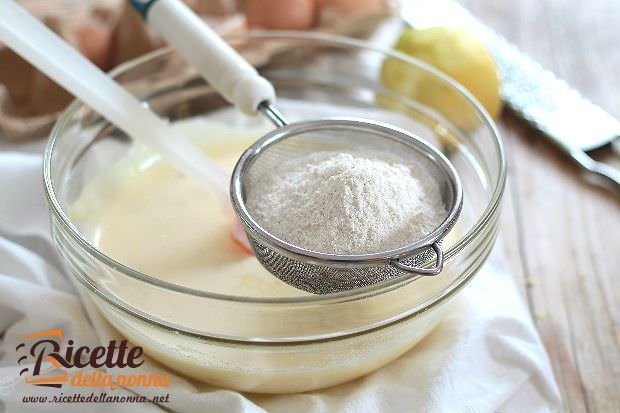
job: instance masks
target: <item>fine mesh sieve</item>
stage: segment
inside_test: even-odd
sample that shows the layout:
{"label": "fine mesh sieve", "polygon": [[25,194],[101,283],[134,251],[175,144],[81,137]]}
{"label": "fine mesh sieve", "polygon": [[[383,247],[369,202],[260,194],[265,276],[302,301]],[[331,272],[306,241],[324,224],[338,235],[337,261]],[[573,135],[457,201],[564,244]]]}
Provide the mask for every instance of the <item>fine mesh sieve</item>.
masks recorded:
{"label": "fine mesh sieve", "polygon": [[[436,149],[419,138],[403,130],[382,123],[352,118],[339,118],[296,122],[287,125],[273,109],[263,108],[265,112],[279,128],[269,133],[255,143],[244,152],[234,168],[231,185],[231,197],[233,206],[243,225],[257,259],[264,267],[279,279],[297,288],[316,294],[324,294],[343,291],[362,287],[406,274],[421,276],[438,274],[443,269],[443,255],[440,244],[445,235],[450,231],[459,215],[462,205],[462,191],[459,178],[449,161]],[[323,151],[353,151],[389,153],[409,162],[416,162],[426,169],[435,180],[446,208],[446,216],[437,228],[421,240],[392,250],[369,254],[341,255],[308,250],[299,245],[294,245],[266,231],[254,217],[246,202],[251,193],[258,187],[257,183],[269,176],[282,161],[312,152]]]}
{"label": "fine mesh sieve", "polygon": [[[235,167],[231,184],[232,203],[244,227],[257,258],[266,269],[285,282],[306,291],[322,294],[358,288],[404,274],[435,275],[443,269],[443,258],[440,241],[452,227],[460,212],[462,201],[462,192],[458,176],[449,162],[440,152],[408,132],[387,125],[364,120],[336,119],[298,122],[288,125],[273,105],[277,97],[273,85],[228,45],[180,0],[131,0],[131,4],[170,44],[194,66],[224,98],[248,115],[255,115],[259,110],[279,128],[265,136],[245,151]],[[248,194],[256,188],[256,182],[273,171],[275,164],[305,152],[325,150],[348,150],[362,147],[367,150],[391,153],[423,163],[437,183],[447,209],[446,218],[432,233],[415,243],[382,253],[351,255],[328,254],[309,250],[291,244],[267,232],[254,219],[245,202]],[[436,261],[431,267],[426,266],[430,260]]]}

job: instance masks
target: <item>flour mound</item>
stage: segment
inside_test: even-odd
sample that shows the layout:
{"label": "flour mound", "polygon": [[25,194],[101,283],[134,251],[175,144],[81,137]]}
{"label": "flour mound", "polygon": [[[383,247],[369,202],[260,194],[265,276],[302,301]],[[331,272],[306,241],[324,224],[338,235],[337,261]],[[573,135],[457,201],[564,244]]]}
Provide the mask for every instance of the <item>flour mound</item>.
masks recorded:
{"label": "flour mound", "polygon": [[283,162],[253,188],[247,200],[249,210],[260,225],[271,234],[296,246],[322,253],[355,254],[382,252],[404,246],[419,240],[439,226],[446,214],[445,208],[436,185],[428,172],[413,164],[409,165],[363,154],[332,152],[320,152],[302,156]]}

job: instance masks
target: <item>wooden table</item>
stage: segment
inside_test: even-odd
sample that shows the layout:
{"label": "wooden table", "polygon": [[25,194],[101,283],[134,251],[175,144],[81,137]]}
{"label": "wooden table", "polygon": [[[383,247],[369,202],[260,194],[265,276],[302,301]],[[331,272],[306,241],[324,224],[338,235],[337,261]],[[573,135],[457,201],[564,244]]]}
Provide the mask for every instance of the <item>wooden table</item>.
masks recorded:
{"label": "wooden table", "polygon": [[[513,273],[530,308],[550,357],[567,412],[620,412],[620,196],[592,186],[585,182],[579,171],[541,137],[505,112],[499,124],[505,144],[509,167],[509,181],[504,205],[502,235]],[[620,117],[620,0],[594,0],[583,2],[573,0],[521,1],[461,0],[462,4],[488,24],[616,117]],[[596,152],[596,157],[620,167],[620,152],[613,159],[611,149]]]}

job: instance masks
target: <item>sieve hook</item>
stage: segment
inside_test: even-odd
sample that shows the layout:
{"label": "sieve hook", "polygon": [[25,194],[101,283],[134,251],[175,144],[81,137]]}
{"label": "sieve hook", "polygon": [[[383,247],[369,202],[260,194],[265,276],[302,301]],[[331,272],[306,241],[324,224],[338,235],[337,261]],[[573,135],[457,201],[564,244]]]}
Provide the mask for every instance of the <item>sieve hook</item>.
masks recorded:
{"label": "sieve hook", "polygon": [[439,274],[443,268],[443,252],[438,242],[436,242],[431,245],[436,254],[436,259],[435,266],[430,268],[421,268],[401,263],[398,257],[390,261],[390,264],[399,269],[407,272],[425,276],[430,276]]}

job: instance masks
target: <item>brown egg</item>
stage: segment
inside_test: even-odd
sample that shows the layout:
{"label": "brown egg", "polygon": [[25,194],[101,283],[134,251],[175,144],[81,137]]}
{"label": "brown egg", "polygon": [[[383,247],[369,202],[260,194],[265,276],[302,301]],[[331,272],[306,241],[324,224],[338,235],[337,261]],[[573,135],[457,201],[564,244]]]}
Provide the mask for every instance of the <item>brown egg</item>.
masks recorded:
{"label": "brown egg", "polygon": [[321,7],[329,8],[348,16],[353,15],[367,14],[379,11],[383,9],[385,5],[385,0],[318,0]]}
{"label": "brown egg", "polygon": [[320,26],[331,27],[337,27],[345,19],[354,19],[363,16],[379,12],[385,8],[386,4],[385,0],[317,0],[319,3],[318,19]]}
{"label": "brown egg", "polygon": [[315,24],[317,13],[316,0],[248,0],[246,4],[245,11],[246,18],[250,27],[258,27],[276,30],[306,30],[310,28]]}
{"label": "brown egg", "polygon": [[75,32],[79,50],[90,60],[103,70],[107,70],[110,66],[112,46],[112,30],[110,26],[99,21],[96,19],[90,18],[77,25]]}

